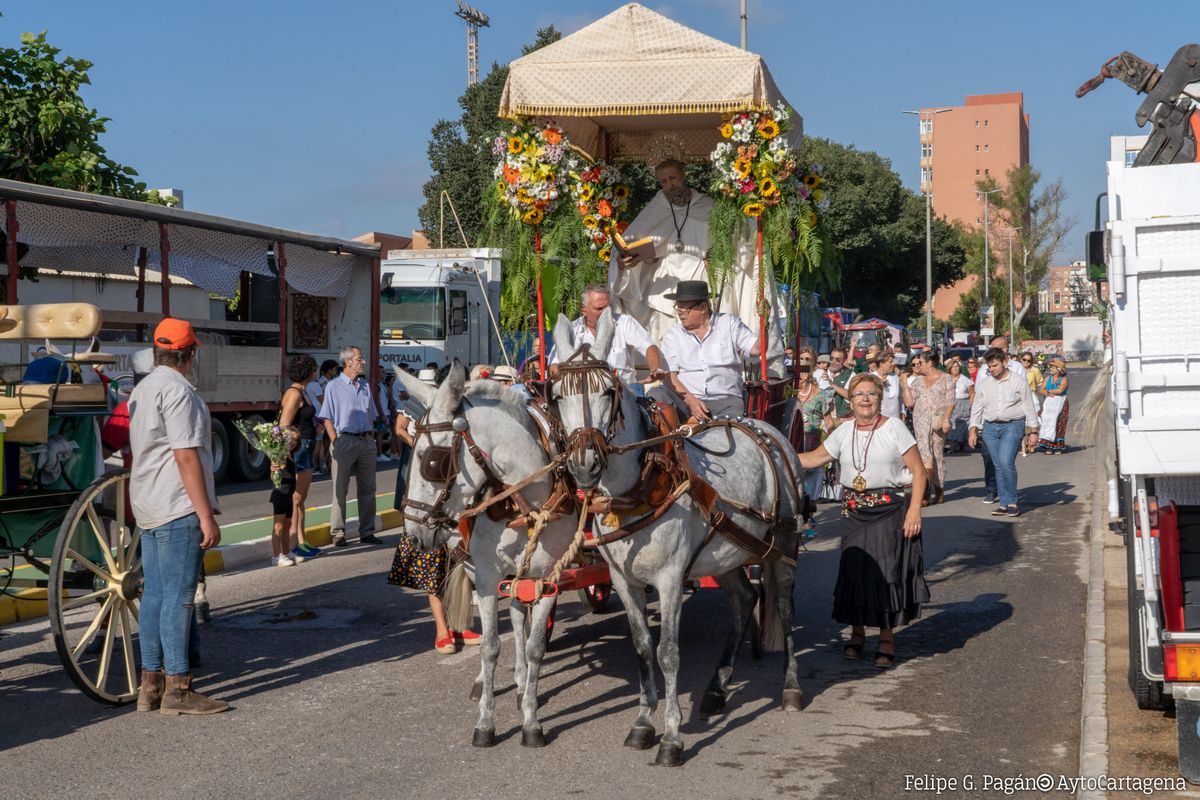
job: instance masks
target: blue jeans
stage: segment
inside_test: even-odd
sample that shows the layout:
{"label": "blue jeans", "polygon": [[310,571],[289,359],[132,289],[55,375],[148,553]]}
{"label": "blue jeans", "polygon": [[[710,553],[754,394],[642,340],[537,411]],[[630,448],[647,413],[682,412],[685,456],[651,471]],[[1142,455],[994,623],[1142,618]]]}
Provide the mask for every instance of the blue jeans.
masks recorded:
{"label": "blue jeans", "polygon": [[193,605],[201,557],[200,543],[202,536],[197,515],[191,514],[154,529],[143,531],[140,542],[144,580],[143,594],[139,611],[139,640],[143,671],[164,671],[171,675],[190,674],[189,637],[193,621]]}
{"label": "blue jeans", "polygon": [[1016,459],[1024,434],[1025,419],[1019,419],[1008,422],[984,422],[982,436],[984,447],[994,465],[996,490],[1001,506],[1015,506],[1017,502],[1017,484]]}

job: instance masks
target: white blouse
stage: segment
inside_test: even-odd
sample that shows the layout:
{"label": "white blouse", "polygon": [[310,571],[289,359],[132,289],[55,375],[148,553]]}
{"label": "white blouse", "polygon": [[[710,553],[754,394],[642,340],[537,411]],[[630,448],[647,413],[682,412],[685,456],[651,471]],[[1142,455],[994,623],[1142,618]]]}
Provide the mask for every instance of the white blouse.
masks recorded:
{"label": "white blouse", "polygon": [[960,374],[955,384],[955,399],[967,399],[970,395],[970,388],[973,384],[966,375]]}
{"label": "white blouse", "polygon": [[884,385],[880,411],[883,415],[889,417],[899,417],[901,412],[901,395],[899,379],[894,373],[883,376],[876,373],[872,373],[881,379]]}
{"label": "white blouse", "polygon": [[[858,431],[854,423],[849,421],[836,428],[824,442],[825,449],[840,463],[840,480],[844,487],[853,488],[853,482],[865,461],[865,468],[861,472],[868,488],[910,486],[913,480],[911,472],[903,463],[903,454],[916,445],[914,437],[900,420],[894,417],[886,417],[885,422],[873,431]],[[858,469],[854,463],[856,459],[858,463]]]}

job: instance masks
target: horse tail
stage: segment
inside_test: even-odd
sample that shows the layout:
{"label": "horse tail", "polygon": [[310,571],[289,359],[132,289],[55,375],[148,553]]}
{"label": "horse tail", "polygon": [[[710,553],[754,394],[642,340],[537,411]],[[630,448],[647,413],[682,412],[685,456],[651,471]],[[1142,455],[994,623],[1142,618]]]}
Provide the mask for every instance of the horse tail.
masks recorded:
{"label": "horse tail", "polygon": [[1075,418],[1075,433],[1083,442],[1092,443],[1096,441],[1097,432],[1102,419],[1111,419],[1111,411],[1109,391],[1113,369],[1111,359],[1101,368],[1080,405],[1079,413]]}
{"label": "horse tail", "polygon": [[762,639],[764,652],[780,652],[784,650],[785,644],[781,618],[778,613],[776,603],[779,587],[776,570],[780,562],[767,562],[762,565],[762,571],[760,601],[763,605],[763,612],[760,616],[760,635]]}
{"label": "horse tail", "polygon": [[441,595],[444,603],[449,627],[453,630],[459,631],[471,628],[474,616],[472,601],[473,586],[464,561],[453,566],[443,583]]}

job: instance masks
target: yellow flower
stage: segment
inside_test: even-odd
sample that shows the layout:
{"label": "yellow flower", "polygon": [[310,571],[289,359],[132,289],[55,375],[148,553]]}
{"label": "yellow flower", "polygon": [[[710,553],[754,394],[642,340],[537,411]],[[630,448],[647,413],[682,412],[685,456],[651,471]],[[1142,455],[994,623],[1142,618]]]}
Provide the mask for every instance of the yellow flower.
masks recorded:
{"label": "yellow flower", "polygon": [[611,246],[606,245],[598,251],[598,256],[601,261],[608,261],[611,253]]}
{"label": "yellow flower", "polygon": [[544,218],[544,211],[535,208],[528,211],[523,215],[522,220],[525,224],[535,225],[540,224]]}
{"label": "yellow flower", "polygon": [[817,189],[811,195],[814,202],[821,202],[824,198],[825,194],[823,190]]}
{"label": "yellow flower", "polygon": [[765,139],[771,139],[779,134],[780,128],[777,122],[769,118],[764,118],[758,122],[757,128],[761,136]]}
{"label": "yellow flower", "polygon": [[777,188],[775,182],[769,178],[764,178],[759,185],[759,192],[762,197],[769,197],[773,195],[777,192]]}
{"label": "yellow flower", "polygon": [[589,202],[594,195],[594,187],[590,184],[582,184],[579,189],[579,198],[585,202]]}
{"label": "yellow flower", "polygon": [[582,221],[585,228],[592,229],[596,229],[599,223],[598,220],[594,215],[589,214],[584,216]]}
{"label": "yellow flower", "polygon": [[733,168],[738,175],[743,178],[747,177],[750,174],[752,163],[749,158],[738,158],[733,163]]}
{"label": "yellow flower", "polygon": [[614,198],[620,201],[627,199],[629,197],[630,191],[629,187],[624,185],[616,185],[613,189]]}
{"label": "yellow flower", "polygon": [[763,204],[758,202],[749,202],[742,206],[742,211],[745,216],[752,217],[757,217],[761,216],[764,210]]}
{"label": "yellow flower", "polygon": [[822,182],[820,177],[814,173],[808,173],[803,179],[804,184],[810,189],[816,189]]}
{"label": "yellow flower", "polygon": [[726,139],[731,138],[733,131],[733,126],[727,122],[720,127],[720,133],[722,137]]}
{"label": "yellow flower", "polygon": [[508,140],[508,151],[513,154],[518,154],[522,152],[524,148],[524,145],[521,139],[517,137],[510,137]]}
{"label": "yellow flower", "polygon": [[755,169],[756,176],[760,179],[768,178],[774,170],[774,164],[768,159],[762,159]]}

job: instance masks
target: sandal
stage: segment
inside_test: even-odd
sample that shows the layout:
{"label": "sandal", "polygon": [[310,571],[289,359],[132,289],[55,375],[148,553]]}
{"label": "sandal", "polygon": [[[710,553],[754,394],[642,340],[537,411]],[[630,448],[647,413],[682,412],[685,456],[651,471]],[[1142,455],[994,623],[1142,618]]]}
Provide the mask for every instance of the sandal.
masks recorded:
{"label": "sandal", "polygon": [[882,669],[889,669],[894,666],[896,659],[894,652],[894,642],[880,642],[880,646],[886,643],[892,646],[893,652],[885,652],[877,648],[874,658],[874,663],[877,668]]}
{"label": "sandal", "polygon": [[454,654],[457,650],[455,638],[452,634],[444,638],[435,640],[435,649],[438,653],[445,654]]}
{"label": "sandal", "polygon": [[849,660],[857,660],[862,658],[865,642],[865,640],[857,642],[851,640],[843,647],[843,657]]}

